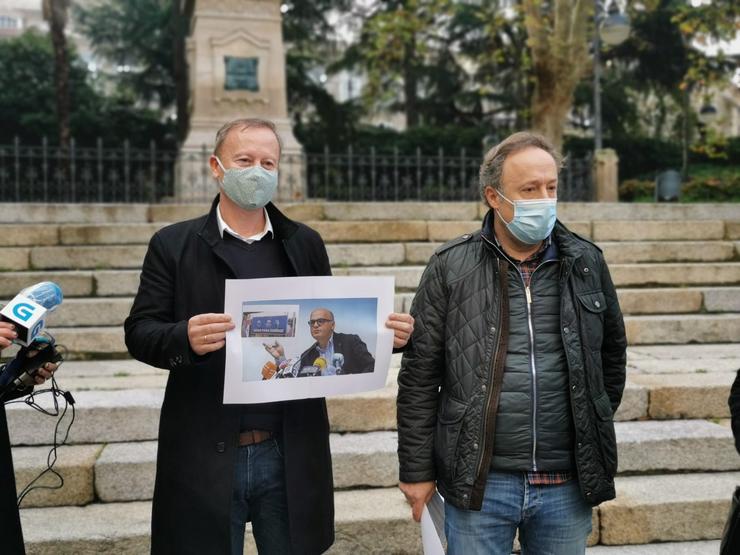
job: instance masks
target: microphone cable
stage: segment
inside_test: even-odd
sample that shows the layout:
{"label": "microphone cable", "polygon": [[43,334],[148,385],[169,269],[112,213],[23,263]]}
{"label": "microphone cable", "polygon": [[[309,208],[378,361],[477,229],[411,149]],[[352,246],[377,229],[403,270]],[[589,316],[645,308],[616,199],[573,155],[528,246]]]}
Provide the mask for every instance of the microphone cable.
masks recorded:
{"label": "microphone cable", "polygon": [[[63,360],[49,379],[50,387],[43,389],[31,391],[26,397],[5,402],[6,405],[24,403],[40,413],[57,418],[53,436],[53,444],[47,456],[46,468],[42,471],[22,489],[17,498],[17,504],[19,508],[24,498],[32,491],[39,489],[57,490],[63,488],[64,480],[61,474],[54,469],[58,456],[57,450],[67,443],[70,431],[75,419],[75,400],[70,391],[60,389],[55,378],[56,371],[62,366]],[[48,409],[39,404],[35,398],[51,393],[53,408]],[[52,485],[36,485],[47,474],[57,477],[57,483]],[[72,412],[60,441],[60,428],[68,411]],[[68,351],[63,346],[57,345],[58,350]],[[60,397],[64,403],[61,409]]]}

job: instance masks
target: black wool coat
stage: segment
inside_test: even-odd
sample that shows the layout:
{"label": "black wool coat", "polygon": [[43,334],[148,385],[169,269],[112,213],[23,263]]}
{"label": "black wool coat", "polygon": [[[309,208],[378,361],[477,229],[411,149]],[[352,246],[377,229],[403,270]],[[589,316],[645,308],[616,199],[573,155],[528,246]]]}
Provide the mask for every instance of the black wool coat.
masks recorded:
{"label": "black wool coat", "polygon": [[0,401],[0,553],[11,555],[21,555],[25,553],[19,513],[17,508],[15,479],[4,404]]}
{"label": "black wool coat", "polygon": [[[225,349],[199,357],[190,349],[187,336],[187,320],[198,313],[223,313],[225,280],[236,276],[224,255],[224,243],[218,232],[216,213],[217,196],[208,215],[163,228],[152,237],[143,265],[140,284],[131,312],[125,323],[126,346],[135,358],[150,365],[170,370],[160,420],[157,466],[152,519],[152,554],[226,554],[230,552],[230,510],[241,405],[223,405]],[[294,554],[316,554],[325,551],[334,541],[333,485],[329,444],[329,425],[324,398],[284,402],[283,433],[286,483],[291,541]],[[324,244],[318,233],[304,225],[290,220],[270,204],[266,207],[277,239],[282,243],[295,275],[300,276],[330,275],[331,271]]]}

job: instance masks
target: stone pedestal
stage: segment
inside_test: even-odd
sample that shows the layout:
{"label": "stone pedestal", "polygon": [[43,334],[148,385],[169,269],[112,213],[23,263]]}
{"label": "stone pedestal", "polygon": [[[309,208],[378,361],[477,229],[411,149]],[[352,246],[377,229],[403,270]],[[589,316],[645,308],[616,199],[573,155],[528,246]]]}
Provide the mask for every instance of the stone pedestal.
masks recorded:
{"label": "stone pedestal", "polygon": [[192,200],[212,197],[217,190],[207,166],[208,157],[213,149],[216,131],[225,123],[238,118],[255,117],[271,120],[276,124],[283,143],[278,200],[301,200],[305,197],[304,160],[302,148],[295,138],[288,118],[285,67],[285,57],[281,25],[280,0],[197,0],[192,22],[192,29],[186,45],[190,78],[190,131],[181,149],[177,172],[177,200]]}
{"label": "stone pedestal", "polygon": [[601,149],[594,152],[593,167],[593,177],[595,194],[593,199],[598,202],[618,202],[618,157],[615,150],[611,149]]}

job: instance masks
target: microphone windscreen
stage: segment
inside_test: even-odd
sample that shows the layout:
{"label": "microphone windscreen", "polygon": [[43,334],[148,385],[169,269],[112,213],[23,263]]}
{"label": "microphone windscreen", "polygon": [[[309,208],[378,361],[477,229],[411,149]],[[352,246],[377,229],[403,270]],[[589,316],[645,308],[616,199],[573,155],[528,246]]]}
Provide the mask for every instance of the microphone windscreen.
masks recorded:
{"label": "microphone windscreen", "polygon": [[25,289],[20,292],[21,295],[29,298],[49,311],[52,311],[63,302],[63,294],[61,288],[54,282],[47,281],[38,283]]}
{"label": "microphone windscreen", "polygon": [[313,366],[315,366],[321,369],[325,369],[327,365],[326,359],[322,357],[317,357],[313,363]]}

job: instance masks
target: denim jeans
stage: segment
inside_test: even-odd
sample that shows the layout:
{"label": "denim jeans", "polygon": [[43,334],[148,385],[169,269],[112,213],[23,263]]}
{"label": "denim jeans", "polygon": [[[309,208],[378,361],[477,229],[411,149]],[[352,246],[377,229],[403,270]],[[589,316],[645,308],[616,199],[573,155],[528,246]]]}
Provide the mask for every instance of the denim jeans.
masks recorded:
{"label": "denim jeans", "polygon": [[252,530],[259,553],[281,555],[291,553],[282,449],[279,439],[271,438],[260,443],[238,448],[231,508],[231,535],[232,555],[241,555],[243,551],[246,522],[252,521]]}
{"label": "denim jeans", "polygon": [[591,531],[591,508],[582,498],[577,480],[573,479],[560,485],[530,485],[524,473],[491,472],[488,477],[481,511],[462,510],[445,503],[445,527],[448,543],[447,555],[511,555],[515,535],[518,530],[523,555],[575,555],[585,553],[587,538]]}

